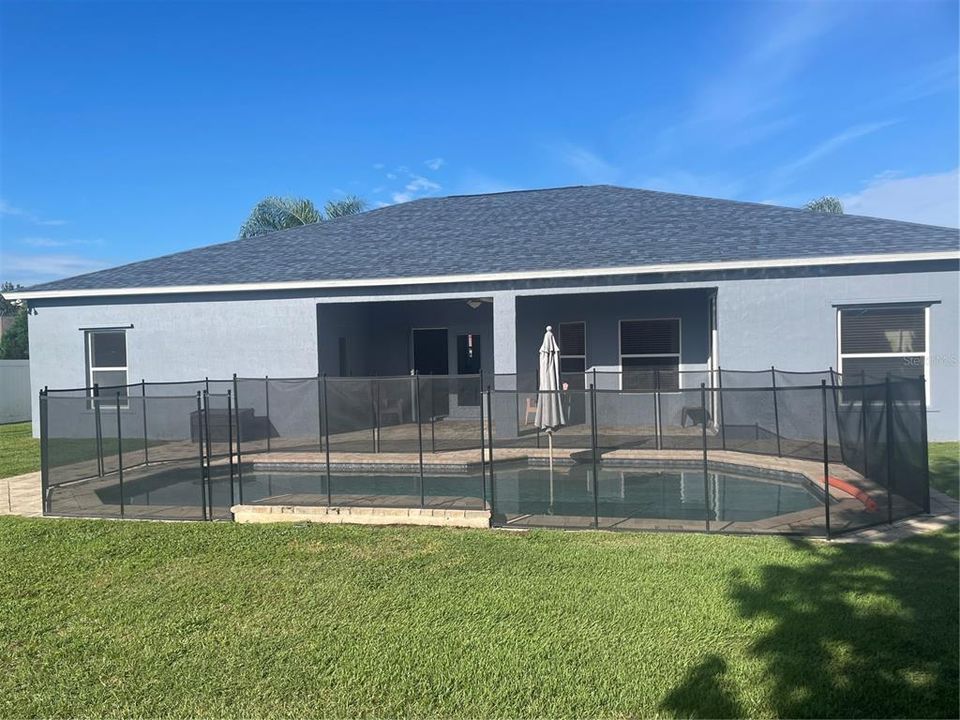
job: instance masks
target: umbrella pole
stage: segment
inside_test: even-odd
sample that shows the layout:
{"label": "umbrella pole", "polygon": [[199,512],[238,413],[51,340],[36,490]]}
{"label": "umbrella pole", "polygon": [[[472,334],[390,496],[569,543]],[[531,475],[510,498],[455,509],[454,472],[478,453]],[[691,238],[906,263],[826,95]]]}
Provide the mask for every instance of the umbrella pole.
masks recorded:
{"label": "umbrella pole", "polygon": [[553,446],[552,439],[553,431],[551,430],[547,432],[548,440],[548,457],[549,469],[550,491],[550,514],[553,514],[554,504],[554,486],[553,463]]}

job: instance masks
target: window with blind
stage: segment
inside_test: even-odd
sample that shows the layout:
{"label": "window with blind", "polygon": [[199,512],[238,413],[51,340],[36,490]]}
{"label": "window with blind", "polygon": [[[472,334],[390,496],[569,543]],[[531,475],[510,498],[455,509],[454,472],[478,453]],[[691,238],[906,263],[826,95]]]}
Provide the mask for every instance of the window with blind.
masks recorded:
{"label": "window with blind", "polygon": [[98,385],[101,397],[105,398],[104,404],[111,398],[115,398],[118,392],[121,396],[121,404],[126,405],[128,374],[127,360],[126,333],[122,330],[112,329],[108,330],[86,330],[87,376],[89,388]]}
{"label": "window with blind", "polygon": [[586,368],[585,322],[561,322],[558,326],[557,340],[560,350],[560,373],[584,373]]}
{"label": "window with blind", "polygon": [[927,332],[927,308],[923,306],[898,306],[843,308],[839,310],[838,326],[839,340],[839,370],[843,376],[866,382],[881,382],[889,375],[914,378],[926,375],[928,363]]}
{"label": "window with blind", "polygon": [[679,389],[680,333],[680,319],[656,319],[652,320],[624,320],[620,322],[620,345],[621,387],[625,390],[649,391],[658,390],[675,391]]}

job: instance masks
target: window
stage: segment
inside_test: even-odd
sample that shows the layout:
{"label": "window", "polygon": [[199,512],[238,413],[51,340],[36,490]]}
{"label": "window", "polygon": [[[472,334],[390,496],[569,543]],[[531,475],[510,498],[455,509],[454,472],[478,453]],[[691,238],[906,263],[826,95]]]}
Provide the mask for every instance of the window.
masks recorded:
{"label": "window", "polygon": [[658,319],[654,320],[624,320],[620,322],[620,343],[621,387],[626,390],[652,391],[657,389],[671,391],[679,390],[680,334],[680,319]]}
{"label": "window", "polygon": [[87,372],[87,383],[90,388],[98,384],[101,396],[106,398],[114,397],[118,391],[126,398],[128,378],[127,356],[125,331],[113,329],[109,330],[86,330]]}
{"label": "window", "polygon": [[843,308],[838,311],[839,357],[838,367],[842,375],[869,383],[883,382],[888,374],[902,377],[917,378],[928,375],[927,317],[928,308],[924,306],[903,305]]}
{"label": "window", "polygon": [[583,388],[584,376],[586,369],[585,336],[585,322],[561,322],[558,326],[558,333],[557,338],[560,351],[559,357],[561,374],[565,375],[569,374],[573,377],[563,378],[574,387]]}

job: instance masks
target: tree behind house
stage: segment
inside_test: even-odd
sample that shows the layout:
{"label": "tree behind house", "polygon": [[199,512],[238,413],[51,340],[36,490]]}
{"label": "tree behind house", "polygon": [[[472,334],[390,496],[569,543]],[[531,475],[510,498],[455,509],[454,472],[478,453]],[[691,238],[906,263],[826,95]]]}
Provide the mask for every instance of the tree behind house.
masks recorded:
{"label": "tree behind house", "polygon": [[325,208],[326,215],[307,198],[268,196],[255,205],[246,221],[242,225],[239,234],[240,239],[258,236],[277,231],[319,222],[362,212],[367,205],[363,200],[355,196],[349,196],[341,200],[327,202]]}
{"label": "tree behind house", "polygon": [[4,282],[0,288],[0,316],[5,318],[14,317],[14,321],[0,337],[0,359],[28,359],[29,355],[28,336],[28,314],[26,304],[11,301],[6,298],[7,293],[22,289],[22,285],[15,285],[10,282]]}
{"label": "tree behind house", "polygon": [[835,214],[844,214],[844,209],[841,200],[834,196],[824,196],[809,202],[805,205],[805,209],[815,212]]}

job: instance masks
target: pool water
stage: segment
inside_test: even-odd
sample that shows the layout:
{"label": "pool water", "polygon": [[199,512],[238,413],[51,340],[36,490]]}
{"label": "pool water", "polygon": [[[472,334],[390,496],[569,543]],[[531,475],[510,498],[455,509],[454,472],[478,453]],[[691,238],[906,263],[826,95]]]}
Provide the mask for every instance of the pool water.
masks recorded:
{"label": "pool water", "polygon": [[[705,483],[702,470],[601,467],[596,492],[596,507],[599,517],[727,521],[754,521],[818,507],[823,504],[816,490],[801,476],[751,476],[725,472],[708,472]],[[593,469],[589,463],[555,467],[552,478],[548,467],[503,465],[496,468],[495,515],[508,517],[553,515],[593,519],[594,511]],[[355,473],[340,471],[332,473],[331,494],[334,504],[376,505],[417,508],[421,497],[419,473],[398,474]],[[324,472],[268,472],[245,470],[242,476],[243,503],[326,504],[328,481]],[[201,507],[202,491],[197,473],[168,470],[126,480],[123,495],[124,506],[135,515],[136,507],[163,506]],[[485,479],[478,472],[471,474],[424,475],[422,493],[425,506],[483,509],[485,489],[489,500],[489,473]],[[231,499],[229,477],[220,477],[213,482],[213,504],[227,512]],[[93,491],[104,507],[119,504],[119,488],[100,485]],[[234,501],[241,501],[240,482],[234,483]],[[72,493],[83,493],[82,485],[73,487]]]}
{"label": "pool water", "polygon": [[[803,478],[754,477],[723,472],[708,472],[706,484],[703,472],[694,470],[655,470],[636,468],[600,468],[597,490],[597,513],[600,517],[727,521],[753,521],[822,506],[821,502]],[[589,465],[574,465],[559,472],[555,470],[552,484],[547,469],[527,468],[497,474],[497,511],[506,514],[554,515],[592,517],[594,512],[593,471]]]}

